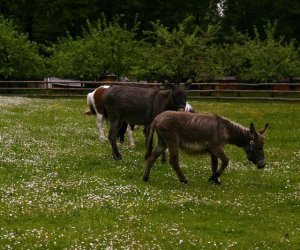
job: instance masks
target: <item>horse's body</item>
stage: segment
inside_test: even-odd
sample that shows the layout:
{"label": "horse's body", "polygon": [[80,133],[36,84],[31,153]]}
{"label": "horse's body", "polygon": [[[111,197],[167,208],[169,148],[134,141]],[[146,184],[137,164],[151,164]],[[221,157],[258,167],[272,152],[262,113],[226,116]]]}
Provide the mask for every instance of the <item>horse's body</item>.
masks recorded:
{"label": "horse's body", "polygon": [[[227,166],[229,161],[223,150],[224,145],[229,143],[245,149],[248,159],[254,163],[259,169],[265,166],[263,149],[264,141],[263,135],[268,125],[263,129],[256,133],[253,123],[249,129],[227,119],[210,113],[192,113],[167,111],[158,115],[151,124],[150,133],[147,142],[147,150],[146,155],[147,163],[143,178],[146,182],[149,179],[150,171],[157,158],[168,148],[170,156],[170,162],[178,177],[181,182],[187,183],[187,179],[180,169],[179,162],[179,150],[180,148],[189,153],[209,153],[211,157],[211,166],[212,174],[209,180],[219,184],[219,178],[224,170]],[[157,144],[152,152],[153,136],[155,130],[158,136]],[[221,165],[218,169],[218,159],[221,159]]]}
{"label": "horse's body", "polygon": [[[124,121],[130,124],[141,125],[145,126],[146,139],[149,131],[148,127],[156,115],[166,110],[173,110],[184,109],[186,102],[186,93],[183,86],[179,85],[168,85],[166,89],[159,89],[123,86],[114,86],[105,91],[103,97],[105,112],[110,123],[109,140],[111,144],[113,157],[118,160],[122,158],[116,143],[117,135]],[[185,84],[186,88],[191,82]]]}
{"label": "horse's body", "polygon": [[[107,139],[106,138],[104,131],[104,111],[103,96],[105,92],[111,86],[105,85],[99,87],[92,92],[87,95],[87,103],[89,107],[89,111],[85,112],[85,114],[90,115],[96,115],[96,122],[99,133],[99,138],[100,142],[101,142]],[[134,146],[133,132],[133,126],[127,125],[127,123],[124,123],[118,133],[118,138],[120,138],[120,142],[123,143],[124,141],[124,136],[126,132],[127,129],[128,132],[128,138],[130,146]]]}

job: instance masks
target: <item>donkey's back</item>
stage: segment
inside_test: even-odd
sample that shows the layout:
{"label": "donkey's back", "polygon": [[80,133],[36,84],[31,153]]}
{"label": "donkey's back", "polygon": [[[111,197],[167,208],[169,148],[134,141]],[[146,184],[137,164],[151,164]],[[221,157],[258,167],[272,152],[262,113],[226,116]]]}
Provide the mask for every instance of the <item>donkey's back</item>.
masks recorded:
{"label": "donkey's back", "polygon": [[[151,169],[157,158],[168,148],[170,157],[170,163],[181,182],[187,183],[187,179],[182,172],[179,165],[179,147],[190,153],[209,153],[211,157],[211,166],[212,174],[209,180],[217,184],[220,183],[219,178],[224,170],[228,165],[229,160],[223,151],[223,146],[228,143],[244,148],[247,155],[248,160],[255,164],[259,168],[265,167],[263,150],[264,142],[263,134],[268,126],[267,123],[263,129],[256,132],[253,122],[248,129],[243,126],[223,117],[208,113],[192,113],[165,111],[157,116],[151,125],[150,135],[147,141],[147,150],[146,154],[147,164],[144,173],[143,180],[148,181]],[[157,133],[158,139],[155,147],[152,151],[153,135],[155,130]],[[218,167],[218,160],[222,161]]]}
{"label": "donkey's back", "polygon": [[191,113],[181,112],[167,111],[162,113],[155,118],[153,122],[153,127],[166,143],[177,144],[181,148],[188,152],[193,153],[198,153],[205,152],[212,146],[225,143],[228,137],[227,131],[222,122],[220,122],[222,118],[214,114],[208,113]]}
{"label": "donkey's back", "polygon": [[107,90],[104,96],[104,100],[106,112],[110,115],[109,119],[112,120],[116,119],[125,120],[129,123],[139,125],[144,125],[149,124],[152,120],[153,104],[153,100],[158,90],[153,89],[137,87],[114,86]]}

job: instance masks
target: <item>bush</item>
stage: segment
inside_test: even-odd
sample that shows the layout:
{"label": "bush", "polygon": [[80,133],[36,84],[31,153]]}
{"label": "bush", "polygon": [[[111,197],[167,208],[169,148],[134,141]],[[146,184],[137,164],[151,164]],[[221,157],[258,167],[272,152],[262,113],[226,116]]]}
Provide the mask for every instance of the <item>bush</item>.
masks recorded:
{"label": "bush", "polygon": [[6,20],[0,15],[0,79],[10,80],[12,79],[16,80],[37,79],[43,77],[44,69],[43,58],[39,54],[38,47],[36,43],[28,41],[27,35],[20,34],[16,31],[14,26],[11,21]]}
{"label": "bush", "polygon": [[283,79],[292,77],[300,74],[300,63],[299,52],[293,42],[294,41],[284,42],[283,38],[275,40],[274,36],[276,25],[268,24],[265,28],[265,39],[261,39],[257,31],[255,31],[256,35],[255,39],[249,39],[249,37],[245,36],[242,43],[235,43],[232,45],[226,45],[224,49],[225,58],[224,63],[225,72],[228,74],[237,76],[237,78],[243,81],[254,82],[275,82]]}
{"label": "bush", "polygon": [[117,21],[108,24],[103,17],[103,21],[99,20],[96,26],[94,27],[87,21],[87,30],[85,30],[83,38],[74,39],[70,37],[60,40],[59,45],[54,45],[51,49],[52,55],[48,61],[48,63],[51,69],[51,74],[55,76],[77,78],[87,80],[99,80],[106,72],[111,71],[120,76],[125,75],[129,71],[131,59],[134,55],[136,46],[138,42],[134,39],[135,34],[133,30],[129,31],[119,25]]}
{"label": "bush", "polygon": [[164,26],[160,22],[152,23],[154,31],[147,31],[145,34],[149,36],[146,38],[154,42],[151,45],[145,46],[141,56],[142,60],[140,65],[136,65],[135,71],[138,78],[143,77],[149,79],[168,79],[174,81],[179,81],[190,76],[195,67],[196,59],[198,58],[197,53],[199,27],[195,25],[192,17],[189,17],[180,24],[177,27],[170,31],[168,27]]}

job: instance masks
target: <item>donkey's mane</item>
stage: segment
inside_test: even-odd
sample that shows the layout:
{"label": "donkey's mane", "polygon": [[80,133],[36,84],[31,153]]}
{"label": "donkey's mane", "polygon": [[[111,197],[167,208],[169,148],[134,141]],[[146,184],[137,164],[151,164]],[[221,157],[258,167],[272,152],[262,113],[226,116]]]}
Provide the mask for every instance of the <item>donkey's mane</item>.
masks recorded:
{"label": "donkey's mane", "polygon": [[239,147],[243,147],[250,142],[250,130],[247,128],[237,123],[226,118],[220,117],[219,118],[220,122],[226,127],[227,132],[229,136],[228,141],[231,144],[233,144]]}

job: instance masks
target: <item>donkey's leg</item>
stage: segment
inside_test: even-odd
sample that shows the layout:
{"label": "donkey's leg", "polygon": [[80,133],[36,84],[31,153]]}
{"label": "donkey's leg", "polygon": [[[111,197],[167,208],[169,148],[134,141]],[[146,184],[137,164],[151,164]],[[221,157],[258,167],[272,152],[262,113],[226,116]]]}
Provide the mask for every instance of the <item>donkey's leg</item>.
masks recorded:
{"label": "donkey's leg", "polygon": [[219,157],[221,161],[221,166],[219,168],[217,172],[217,175],[220,177],[223,172],[228,165],[229,161],[229,160],[226,156],[222,150],[219,155]]}
{"label": "donkey's leg", "polygon": [[144,181],[148,181],[149,179],[151,169],[153,166],[158,157],[166,150],[166,148],[165,144],[161,141],[162,142],[158,142],[156,146],[149,157],[147,159],[147,163],[144,172],[143,179]]}
{"label": "donkey's leg", "polygon": [[97,127],[99,131],[99,139],[102,143],[102,141],[106,140],[106,138],[104,132],[104,119],[103,115],[99,114],[98,112],[96,115],[96,119]]}
{"label": "donkey's leg", "polygon": [[164,150],[161,157],[161,163],[166,163],[166,158],[167,160],[166,156],[167,158],[166,154],[167,154],[166,150]]}
{"label": "donkey's leg", "polygon": [[224,170],[228,165],[229,161],[225,154],[224,153],[223,149],[221,147],[217,147],[219,148],[214,149],[212,153],[212,155],[213,155],[221,160],[221,166],[214,172],[213,173],[211,177],[213,182],[217,183],[220,183],[219,178],[223,172]]}
{"label": "donkey's leg", "polygon": [[122,157],[118,149],[117,144],[117,136],[119,131],[122,124],[122,123],[117,120],[110,122],[109,139],[112,149],[112,154],[114,159],[117,160],[121,160],[122,158]]}
{"label": "donkey's leg", "polygon": [[118,136],[117,136],[120,142],[120,143],[124,143],[125,135],[127,128],[128,125],[127,122],[123,122],[118,132]]}
{"label": "donkey's leg", "polygon": [[172,164],[173,169],[176,173],[180,182],[187,184],[188,182],[188,181],[182,172],[180,168],[179,161],[179,146],[176,142],[176,140],[175,139],[173,143],[172,141],[172,145],[169,145],[169,149],[170,161],[169,159],[171,166]]}
{"label": "donkey's leg", "polygon": [[218,165],[218,159],[215,155],[211,154],[211,170],[212,174],[209,179],[209,181],[211,181],[217,184],[220,184],[220,182],[217,175]]}

